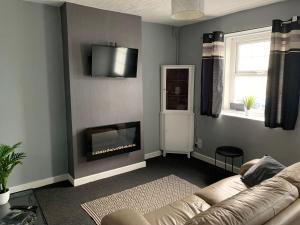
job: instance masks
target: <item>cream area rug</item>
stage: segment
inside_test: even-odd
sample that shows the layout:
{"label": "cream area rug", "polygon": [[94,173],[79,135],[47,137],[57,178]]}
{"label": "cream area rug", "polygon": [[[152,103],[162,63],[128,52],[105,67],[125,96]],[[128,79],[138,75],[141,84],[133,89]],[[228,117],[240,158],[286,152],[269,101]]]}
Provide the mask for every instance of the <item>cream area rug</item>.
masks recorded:
{"label": "cream area rug", "polygon": [[83,204],[81,206],[91,217],[96,223],[96,224],[101,225],[101,221],[104,216],[117,210],[125,208],[129,208],[134,210],[140,213],[145,214],[154,210],[181,199],[194,193],[200,190],[200,188],[174,175],[172,175],[129,189],[113,194],[109,196],[100,198]]}

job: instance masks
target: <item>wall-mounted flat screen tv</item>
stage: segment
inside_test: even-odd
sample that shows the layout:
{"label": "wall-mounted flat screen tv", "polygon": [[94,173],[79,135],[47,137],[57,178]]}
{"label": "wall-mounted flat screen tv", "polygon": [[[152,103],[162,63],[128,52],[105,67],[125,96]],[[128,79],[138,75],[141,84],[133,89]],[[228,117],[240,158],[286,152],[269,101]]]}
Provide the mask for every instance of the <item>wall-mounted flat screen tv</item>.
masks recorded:
{"label": "wall-mounted flat screen tv", "polygon": [[115,77],[137,77],[138,53],[138,49],[119,47],[104,46],[98,45],[94,45],[92,48],[92,76]]}

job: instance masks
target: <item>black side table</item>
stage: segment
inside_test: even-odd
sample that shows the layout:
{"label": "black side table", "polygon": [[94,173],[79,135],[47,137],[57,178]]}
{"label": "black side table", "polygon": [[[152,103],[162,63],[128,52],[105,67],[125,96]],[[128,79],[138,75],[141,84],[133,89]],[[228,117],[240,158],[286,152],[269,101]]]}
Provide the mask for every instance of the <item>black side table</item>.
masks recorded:
{"label": "black side table", "polygon": [[234,158],[241,157],[242,157],[242,165],[244,161],[244,154],[243,150],[237,147],[229,146],[220,146],[222,147],[218,147],[215,152],[215,167],[216,165],[217,156],[218,154],[225,157],[225,171],[227,171],[227,157],[231,158],[232,166],[232,171],[233,173],[233,168]]}

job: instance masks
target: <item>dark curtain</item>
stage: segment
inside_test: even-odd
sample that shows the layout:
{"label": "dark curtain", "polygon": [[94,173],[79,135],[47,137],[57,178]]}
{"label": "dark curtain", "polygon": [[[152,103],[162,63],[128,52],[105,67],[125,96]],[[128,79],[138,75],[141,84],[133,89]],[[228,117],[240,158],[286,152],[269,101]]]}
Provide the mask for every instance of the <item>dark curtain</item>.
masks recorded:
{"label": "dark curtain", "polygon": [[223,90],[223,81],[224,59],[224,33],[219,31],[211,33],[205,33],[203,36],[203,42],[202,63],[201,86],[201,114],[213,117],[218,117],[221,111],[222,106]]}
{"label": "dark curtain", "polygon": [[268,75],[266,99],[265,116],[265,126],[272,128],[281,127],[286,130],[294,130],[297,119],[299,106],[300,76],[300,17],[293,17],[290,21],[273,20],[270,61]]}

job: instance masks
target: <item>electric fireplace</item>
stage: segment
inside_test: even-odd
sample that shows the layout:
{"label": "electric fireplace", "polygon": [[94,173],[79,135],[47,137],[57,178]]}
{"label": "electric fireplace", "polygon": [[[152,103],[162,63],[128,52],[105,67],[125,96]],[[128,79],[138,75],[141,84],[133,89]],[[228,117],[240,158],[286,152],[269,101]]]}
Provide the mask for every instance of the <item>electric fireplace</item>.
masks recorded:
{"label": "electric fireplace", "polygon": [[85,133],[86,144],[87,154],[87,160],[94,160],[114,155],[126,153],[138,150],[140,150],[141,146],[140,135],[140,122],[128,122],[130,123],[125,123],[109,125],[98,127],[88,128],[84,131]]}

